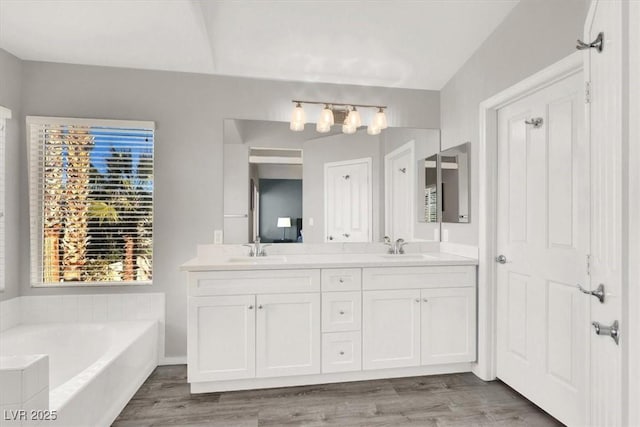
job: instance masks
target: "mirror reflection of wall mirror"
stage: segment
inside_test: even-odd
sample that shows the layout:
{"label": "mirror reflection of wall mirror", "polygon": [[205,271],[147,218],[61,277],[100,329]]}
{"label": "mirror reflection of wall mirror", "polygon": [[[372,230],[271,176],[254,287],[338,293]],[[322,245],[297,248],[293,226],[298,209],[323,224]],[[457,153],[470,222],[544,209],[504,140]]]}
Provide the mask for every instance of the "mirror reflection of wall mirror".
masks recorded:
{"label": "mirror reflection of wall mirror", "polygon": [[439,156],[441,178],[441,194],[440,198],[441,208],[441,221],[444,223],[470,223],[470,188],[469,159],[470,143],[466,143],[455,147],[450,148],[441,152]]}
{"label": "mirror reflection of wall mirror", "polygon": [[[425,197],[419,194],[417,157],[431,157],[439,151],[439,130],[427,129],[387,128],[378,135],[368,135],[365,127],[352,134],[343,134],[339,126],[333,127],[329,133],[320,134],[309,124],[300,132],[292,132],[287,122],[228,119],[224,121],[224,243],[248,243],[260,237],[262,242],[277,243],[371,242],[382,241],[385,235],[395,238],[426,241],[437,239],[438,222],[420,222],[420,215],[416,215],[416,205]],[[394,163],[396,179],[391,179],[389,170],[384,170],[389,162]],[[401,149],[408,144],[413,146],[413,152]],[[396,192],[387,185],[395,181]],[[395,152],[393,160],[388,156]]]}

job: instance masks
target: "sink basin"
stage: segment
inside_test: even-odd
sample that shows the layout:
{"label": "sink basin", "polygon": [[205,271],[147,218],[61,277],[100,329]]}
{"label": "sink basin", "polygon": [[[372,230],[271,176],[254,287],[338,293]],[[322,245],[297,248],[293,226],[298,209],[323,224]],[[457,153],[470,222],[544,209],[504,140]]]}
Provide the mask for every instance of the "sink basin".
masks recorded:
{"label": "sink basin", "polygon": [[390,259],[409,261],[434,260],[438,258],[429,255],[423,254],[382,254],[378,256],[383,258]]}
{"label": "sink basin", "polygon": [[255,257],[247,256],[240,256],[230,257],[227,262],[236,263],[259,264],[282,263],[286,262],[286,257],[277,255],[270,256],[266,256]]}

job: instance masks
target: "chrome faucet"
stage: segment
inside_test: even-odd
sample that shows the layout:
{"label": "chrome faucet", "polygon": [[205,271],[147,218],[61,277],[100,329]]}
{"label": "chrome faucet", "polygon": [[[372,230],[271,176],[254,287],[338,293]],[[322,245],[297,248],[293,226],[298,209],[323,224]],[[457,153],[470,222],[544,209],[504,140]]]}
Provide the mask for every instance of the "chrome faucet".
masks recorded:
{"label": "chrome faucet", "polygon": [[404,246],[408,244],[406,243],[404,239],[400,238],[393,242],[391,240],[388,236],[384,236],[384,244],[389,246],[390,247],[388,253],[391,254],[404,254]]}
{"label": "chrome faucet", "polygon": [[272,246],[269,244],[261,244],[261,240],[260,237],[256,237],[254,243],[250,244],[244,244],[243,246],[249,247],[250,251],[249,256],[252,257],[260,257],[265,256],[267,255],[264,249],[269,246]]}

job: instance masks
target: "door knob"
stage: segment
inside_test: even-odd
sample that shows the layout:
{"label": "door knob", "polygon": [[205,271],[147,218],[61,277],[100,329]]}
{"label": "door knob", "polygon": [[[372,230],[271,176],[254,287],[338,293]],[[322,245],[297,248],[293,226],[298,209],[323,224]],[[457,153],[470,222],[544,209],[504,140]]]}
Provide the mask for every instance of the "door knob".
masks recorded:
{"label": "door knob", "polygon": [[591,295],[595,297],[599,300],[600,304],[605,302],[605,291],[603,283],[599,285],[596,290],[591,291],[583,288],[579,283],[577,286],[580,291],[585,294]]}
{"label": "door knob", "polygon": [[598,322],[594,321],[592,324],[594,328],[597,335],[602,335],[609,336],[615,341],[616,345],[619,345],[619,323],[616,319],[610,326],[602,325]]}
{"label": "door knob", "polygon": [[505,264],[507,261],[507,260],[506,256],[502,255],[500,255],[495,258],[495,261],[501,264]]}

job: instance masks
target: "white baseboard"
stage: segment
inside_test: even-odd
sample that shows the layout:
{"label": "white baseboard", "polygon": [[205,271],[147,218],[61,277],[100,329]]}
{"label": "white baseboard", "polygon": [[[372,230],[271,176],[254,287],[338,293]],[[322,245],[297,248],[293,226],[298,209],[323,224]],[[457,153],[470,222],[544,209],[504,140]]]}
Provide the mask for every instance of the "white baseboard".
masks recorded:
{"label": "white baseboard", "polygon": [[479,255],[479,251],[477,246],[474,246],[462,244],[447,242],[440,242],[440,252],[471,258],[478,259]]}
{"label": "white baseboard", "polygon": [[187,357],[185,356],[166,356],[162,358],[161,358],[159,362],[159,366],[176,365],[182,365],[187,363]]}

